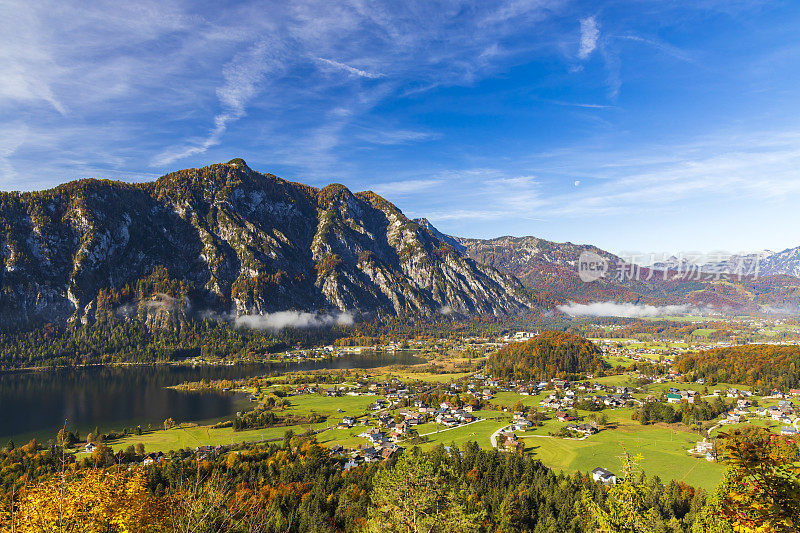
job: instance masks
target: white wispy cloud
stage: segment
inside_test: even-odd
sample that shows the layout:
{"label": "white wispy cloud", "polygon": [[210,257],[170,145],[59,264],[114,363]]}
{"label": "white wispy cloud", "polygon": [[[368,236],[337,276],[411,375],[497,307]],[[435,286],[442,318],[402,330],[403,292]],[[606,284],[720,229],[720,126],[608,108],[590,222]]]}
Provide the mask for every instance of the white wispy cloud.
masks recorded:
{"label": "white wispy cloud", "polygon": [[440,173],[431,181],[429,188],[419,193],[429,199],[425,209],[415,211],[414,216],[425,216],[432,221],[497,220],[512,217],[522,220],[540,219],[538,209],[542,204],[543,198],[539,180],[533,175],[512,175],[500,169],[486,168],[474,168]]}
{"label": "white wispy cloud", "polygon": [[[798,162],[788,145],[758,149],[756,134],[742,141],[681,147],[677,143],[598,153],[602,149],[565,140],[573,149],[561,156],[524,162],[524,154],[537,151],[539,139],[521,137],[488,155],[480,153],[498,130],[478,134],[460,146],[460,133],[444,121],[431,132],[431,111],[477,116],[491,111],[469,99],[461,109],[438,97],[456,85],[469,91],[483,80],[502,80],[516,67],[540,60],[566,62],[565,68],[601,56],[607,65],[607,97],[617,99],[622,81],[620,51],[653,48],[688,62],[696,56],[652,37],[640,37],[610,18],[591,16],[581,19],[579,50],[575,51],[576,14],[565,0],[429,1],[403,4],[357,0],[239,3],[218,11],[184,0],[144,0],[125,4],[111,1],[43,3],[9,0],[0,4],[0,167],[3,188],[39,188],[76,177],[102,176],[144,179],[179,161],[188,166],[253,153],[266,169],[318,184],[337,179],[359,188],[375,188],[387,196],[400,195],[418,215],[463,220],[534,219],[650,208],[664,197],[682,199],[697,193],[779,195],[796,193]],[[598,110],[608,108],[598,93],[568,91],[555,105]],[[386,153],[408,153],[413,143],[431,152],[413,164]],[[569,194],[550,189],[546,177],[555,175],[571,186]],[[636,163],[658,153],[671,152],[672,158],[656,163]],[[613,115],[563,110],[565,115]],[[424,141],[444,140],[434,151]],[[624,39],[644,46],[621,46]],[[376,176],[385,184],[372,186]]]}
{"label": "white wispy cloud", "polygon": [[279,57],[281,47],[273,41],[264,39],[258,42],[248,51],[238,55],[223,68],[224,84],[215,91],[223,110],[213,118],[214,125],[208,136],[187,146],[169,149],[156,156],[152,164],[156,166],[162,166],[187,157],[205,152],[209,148],[218,144],[231,123],[244,117],[246,113],[246,106],[258,92],[258,86],[268,72],[277,70],[281,65]]}
{"label": "white wispy cloud", "polygon": [[695,61],[691,54],[669,43],[653,38],[647,38],[635,35],[624,35],[620,38],[648,45],[666,54],[685,62],[694,63]]}
{"label": "white wispy cloud", "polygon": [[11,182],[16,177],[16,173],[10,160],[15,151],[23,144],[28,132],[28,128],[23,124],[17,124],[15,127],[4,131],[0,131],[0,182],[7,183]]}
{"label": "white wispy cloud", "polygon": [[[599,220],[625,220],[630,217],[666,221],[676,214],[688,219],[705,220],[692,203],[707,197],[721,204],[751,197],[757,214],[761,204],[796,201],[800,196],[800,134],[790,130],[776,132],[760,131],[741,133],[722,131],[712,135],[612,150],[603,144],[596,146],[589,143],[558,151],[544,152],[515,162],[522,169],[517,175],[501,169],[479,168],[436,173],[430,177],[436,181],[417,191],[409,190],[406,194],[396,193],[401,208],[410,205],[411,216],[428,218],[443,231],[453,234],[489,237],[511,232],[517,234],[541,234],[540,221],[545,229],[557,223],[597,225]],[[394,191],[386,191],[386,196],[391,202]]]}
{"label": "white wispy cloud", "polygon": [[359,77],[371,79],[376,79],[385,77],[385,75],[381,73],[373,73],[362,70],[343,63],[323,58],[315,58],[319,61],[327,65]]}
{"label": "white wispy cloud", "polygon": [[582,188],[582,194],[557,195],[550,197],[544,210],[551,215],[585,215],[610,213],[633,212],[665,205],[665,199],[669,200],[668,205],[704,194],[712,195],[716,198],[746,196],[767,200],[800,193],[800,134],[790,132],[753,132],[746,134],[723,133],[669,146],[661,144],[629,151],[597,152],[585,151],[573,160],[575,173],[589,175],[595,178],[594,186]]}
{"label": "white wispy cloud", "polygon": [[233,318],[235,327],[252,329],[277,331],[287,328],[305,329],[322,327],[332,325],[352,325],[354,321],[354,314],[350,312],[342,312],[334,314],[323,314],[294,311],[283,311],[267,314],[244,315]]}
{"label": "white wispy cloud", "polygon": [[578,53],[578,58],[583,60],[588,58],[597,47],[600,31],[596,18],[593,16],[580,19],[580,47]]}
{"label": "white wispy cloud", "polygon": [[606,104],[587,103],[577,102],[573,102],[558,100],[539,98],[539,100],[545,102],[550,103],[561,106],[571,107],[575,107],[591,109],[609,109],[617,106]]}
{"label": "white wispy cloud", "polygon": [[443,181],[439,179],[410,179],[408,180],[398,181],[375,184],[372,188],[373,191],[380,195],[389,197],[407,195],[433,189],[437,186],[441,185]]}
{"label": "white wispy cloud", "polygon": [[378,130],[365,128],[365,133],[359,138],[371,143],[383,145],[396,145],[422,141],[439,139],[443,136],[438,133],[434,132],[399,129]]}
{"label": "white wispy cloud", "polygon": [[650,317],[684,315],[690,314],[695,315],[705,315],[707,310],[685,305],[675,305],[659,306],[611,302],[598,302],[586,304],[581,304],[572,302],[566,305],[558,306],[559,310],[571,316],[587,317],[603,317],[646,318]]}

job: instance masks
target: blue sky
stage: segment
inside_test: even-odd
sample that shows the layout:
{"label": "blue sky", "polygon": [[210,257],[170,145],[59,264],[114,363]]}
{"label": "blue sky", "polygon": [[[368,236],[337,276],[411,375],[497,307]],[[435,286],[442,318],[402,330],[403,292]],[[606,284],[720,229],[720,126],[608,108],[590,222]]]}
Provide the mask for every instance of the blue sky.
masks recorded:
{"label": "blue sky", "polygon": [[745,251],[800,246],[800,134],[800,3],[735,0],[573,2],[564,0],[344,2],[197,2],[7,2],[0,7],[0,186],[4,191],[41,189],[84,176],[148,181],[172,170],[243,157],[252,168],[317,186],[339,181],[354,190],[374,189],[413,217],[425,216],[444,232],[466,236],[534,235],[552,240],[591,243],[613,251]]}

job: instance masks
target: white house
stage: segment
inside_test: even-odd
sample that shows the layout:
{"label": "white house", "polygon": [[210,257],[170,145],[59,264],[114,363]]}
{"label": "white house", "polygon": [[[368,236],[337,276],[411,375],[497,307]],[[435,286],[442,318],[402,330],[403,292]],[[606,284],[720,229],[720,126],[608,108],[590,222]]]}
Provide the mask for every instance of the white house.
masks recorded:
{"label": "white house", "polygon": [[616,476],[611,472],[601,467],[596,467],[592,472],[592,477],[595,482],[599,481],[605,484],[616,484]]}

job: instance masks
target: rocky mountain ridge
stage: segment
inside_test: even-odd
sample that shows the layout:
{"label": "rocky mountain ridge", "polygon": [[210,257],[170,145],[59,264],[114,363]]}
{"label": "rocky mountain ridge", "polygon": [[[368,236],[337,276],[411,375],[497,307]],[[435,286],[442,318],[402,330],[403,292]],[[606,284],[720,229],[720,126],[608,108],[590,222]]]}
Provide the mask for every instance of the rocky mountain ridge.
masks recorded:
{"label": "rocky mountain ridge", "polygon": [[0,327],[19,326],[35,322],[91,322],[116,317],[139,319],[156,326],[177,325],[184,317],[261,315],[289,309],[310,312],[349,312],[372,316],[409,315],[434,316],[439,313],[503,315],[529,311],[534,305],[527,290],[512,276],[469,259],[402,214],[395,206],[372,192],[353,193],[337,183],[320,189],[250,170],[239,158],[228,163],[170,173],[151,183],[133,184],[103,180],[80,180],[46,191],[27,193],[0,193]]}
{"label": "rocky mountain ridge", "polygon": [[800,247],[794,247],[778,252],[767,250],[746,254],[736,254],[713,261],[692,261],[685,258],[671,258],[665,262],[653,264],[653,268],[662,270],[667,269],[697,270],[702,272],[731,274],[744,273],[773,276],[789,276],[800,277]]}
{"label": "rocky mountain ridge", "polygon": [[[536,292],[539,298],[555,303],[577,302],[581,303],[610,302],[656,305],[682,305],[699,308],[711,308],[726,312],[799,312],[800,305],[800,248],[755,256],[743,256],[738,264],[735,257],[727,264],[708,264],[701,268],[693,268],[677,259],[673,263],[643,267],[627,263],[620,257],[591,245],[577,245],[569,242],[558,243],[531,236],[523,237],[504,236],[492,239],[479,239],[456,237],[443,234],[425,220],[433,235],[444,235],[444,243],[454,240],[463,247],[463,253],[470,258],[516,276],[527,287]],[[587,282],[579,278],[578,262],[582,254],[594,254],[606,262],[606,273],[602,278]],[[755,259],[759,260],[757,269],[753,269]]]}

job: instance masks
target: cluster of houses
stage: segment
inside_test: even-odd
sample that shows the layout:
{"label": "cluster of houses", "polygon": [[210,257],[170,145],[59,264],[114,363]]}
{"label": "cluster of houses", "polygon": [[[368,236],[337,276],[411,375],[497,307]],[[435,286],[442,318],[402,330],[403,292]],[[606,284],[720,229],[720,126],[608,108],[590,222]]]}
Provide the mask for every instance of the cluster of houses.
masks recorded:
{"label": "cluster of houses", "polygon": [[689,403],[695,403],[695,400],[700,397],[698,392],[693,390],[680,390],[676,388],[672,387],[667,390],[666,398],[668,403],[680,403],[684,402]]}
{"label": "cluster of houses", "polygon": [[[145,454],[140,463],[138,463],[144,466],[156,463],[164,462],[170,460],[170,456],[160,451]],[[194,454],[200,461],[226,448],[220,445],[221,446],[200,446],[195,449]],[[97,447],[94,443],[89,442],[84,445],[83,449],[85,452],[90,453],[94,452]],[[184,458],[191,455],[191,452],[183,451],[179,452],[182,458]]]}
{"label": "cluster of houses", "polygon": [[533,424],[528,420],[526,418],[523,412],[515,411],[513,414],[513,421],[511,425],[511,429],[515,431],[527,431]]}
{"label": "cluster of houses", "polygon": [[338,445],[331,448],[331,456],[343,456],[347,453],[347,459],[344,464],[344,469],[347,470],[357,467],[364,463],[372,463],[386,460],[392,457],[403,453],[404,447],[392,444],[376,447],[372,445],[361,446],[357,449],[348,452]]}
{"label": "cluster of houses", "polygon": [[[443,402],[433,414],[436,423],[449,427],[454,427],[459,425],[471,423],[479,419],[473,414],[473,409],[471,405],[465,405],[461,407],[457,407],[449,402]],[[420,405],[419,410],[427,409]]]}
{"label": "cluster of houses", "polygon": [[689,452],[693,454],[693,455],[704,456],[708,462],[712,462],[715,460],[714,449],[714,443],[704,438],[702,441],[697,442],[695,448]]}
{"label": "cluster of houses", "polygon": [[395,379],[390,382],[369,382],[370,376],[366,375],[357,380],[352,386],[322,387],[310,384],[301,384],[296,386],[288,392],[289,395],[312,394],[322,394],[329,397],[356,396],[383,396],[369,407],[374,410],[380,410],[396,406],[401,400],[411,398],[416,392],[413,386],[405,384]]}
{"label": "cluster of houses", "polygon": [[599,430],[596,425],[587,423],[580,424],[567,425],[566,429],[583,435],[588,436],[596,434]]}
{"label": "cluster of houses", "polygon": [[[654,356],[658,356],[661,363],[667,364],[672,363],[677,355],[687,350],[673,347],[668,350],[657,350],[650,348],[636,347],[634,341],[628,341],[624,347],[620,348],[614,346],[619,343],[619,339],[602,339],[600,348],[604,355],[610,357],[626,357],[638,362],[653,362]],[[675,341],[664,341],[667,343]]]}
{"label": "cluster of houses", "polygon": [[[624,407],[630,402],[639,402],[632,395],[633,389],[625,386],[609,386],[598,383],[588,386],[581,384],[572,384],[558,380],[553,384],[556,392],[539,402],[539,405],[547,409],[559,411],[573,408],[574,404],[580,400],[592,402],[601,407],[607,407],[611,408]],[[572,386],[578,391],[584,392],[584,396],[578,397]],[[601,392],[606,394],[597,394]]]}
{"label": "cluster of houses", "polygon": [[[764,406],[753,408],[752,400],[740,398],[733,409],[720,415],[720,424],[736,424],[744,421],[748,418],[756,417],[767,418],[776,421],[786,423],[791,423],[796,419],[794,406],[792,400],[779,400],[778,405]],[[787,429],[787,434],[795,434],[790,432]]]}

